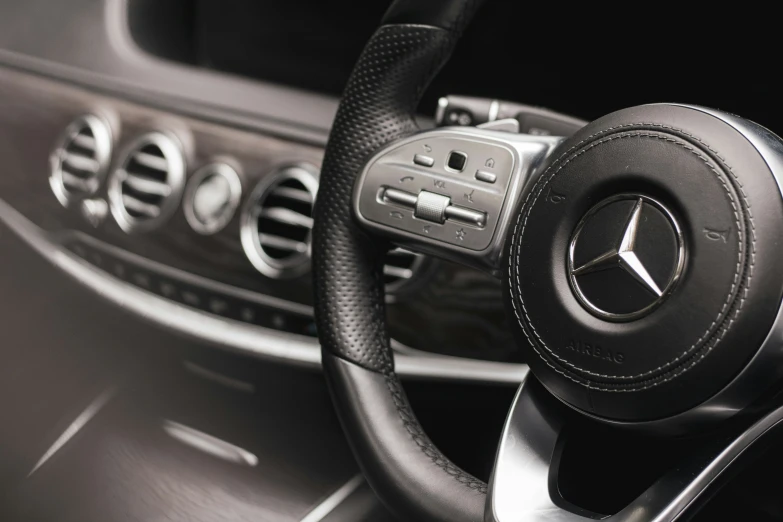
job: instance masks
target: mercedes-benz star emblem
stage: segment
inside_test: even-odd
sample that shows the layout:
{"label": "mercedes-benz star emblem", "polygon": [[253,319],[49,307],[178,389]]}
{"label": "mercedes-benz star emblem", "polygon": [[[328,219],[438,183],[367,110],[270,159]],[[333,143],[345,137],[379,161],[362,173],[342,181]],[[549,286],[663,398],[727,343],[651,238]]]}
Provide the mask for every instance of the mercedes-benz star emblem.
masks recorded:
{"label": "mercedes-benz star emblem", "polygon": [[670,295],[682,273],[685,257],[684,241],[679,225],[670,211],[655,199],[643,195],[623,194],[606,199],[588,211],[576,227],[569,246],[568,265],[569,279],[575,294],[584,307],[596,316],[613,321],[627,321],[639,318],[651,312]]}

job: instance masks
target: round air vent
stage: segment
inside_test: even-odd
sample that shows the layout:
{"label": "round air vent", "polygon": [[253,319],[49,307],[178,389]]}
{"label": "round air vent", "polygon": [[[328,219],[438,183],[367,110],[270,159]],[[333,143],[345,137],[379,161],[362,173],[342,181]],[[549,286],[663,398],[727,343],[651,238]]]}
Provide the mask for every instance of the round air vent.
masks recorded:
{"label": "round air vent", "polygon": [[129,146],[121,165],[113,174],[109,183],[109,195],[112,213],[122,229],[127,232],[147,230],[156,226],[168,218],[176,209],[181,198],[185,176],[185,162],[179,146],[172,138],[161,133],[152,133],[141,137]]}
{"label": "round air vent", "polygon": [[251,194],[242,211],[241,230],[241,240],[246,254],[255,267],[263,274],[275,278],[284,278],[295,277],[304,273],[309,269],[311,233],[313,223],[312,210],[318,186],[316,168],[310,165],[305,164],[284,167],[266,177]]}
{"label": "round air vent", "polygon": [[[243,208],[241,222],[241,239],[246,254],[255,267],[263,274],[275,278],[297,277],[310,269],[312,210],[318,188],[317,169],[309,164],[285,167],[271,174],[255,188]],[[411,288],[410,284],[420,275],[426,265],[427,257],[401,248],[395,248],[388,252],[384,268],[384,277],[387,292],[398,293]]]}
{"label": "round air vent", "polygon": [[427,259],[424,255],[412,252],[402,248],[394,248],[387,253],[385,263],[383,268],[386,287],[386,291],[390,293],[398,292],[409,286],[414,280],[416,275],[421,272]]}
{"label": "round air vent", "polygon": [[72,122],[66,129],[59,140],[56,148],[50,157],[51,165],[50,184],[57,198],[64,206],[68,206],[71,201],[91,195],[98,190],[110,160],[112,144],[111,132],[107,123],[99,117],[92,115],[85,115]]}

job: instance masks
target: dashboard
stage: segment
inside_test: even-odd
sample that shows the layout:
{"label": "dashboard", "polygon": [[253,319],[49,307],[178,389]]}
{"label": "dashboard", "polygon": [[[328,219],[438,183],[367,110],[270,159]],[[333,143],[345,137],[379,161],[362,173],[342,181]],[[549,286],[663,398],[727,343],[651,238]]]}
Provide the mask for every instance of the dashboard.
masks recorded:
{"label": "dashboard", "polygon": [[[156,323],[229,350],[317,367],[321,358],[313,318],[310,273],[310,233],[325,133],[288,124],[284,132],[266,127],[266,118],[255,121],[262,130],[233,122],[231,111],[209,107],[206,117],[200,106],[187,99],[187,111],[142,103],[146,94],[126,85],[120,90],[65,81],[38,59],[7,51],[0,52],[9,66],[0,79],[0,154],[15,161],[0,182],[0,214],[24,239],[34,238],[39,251],[81,282],[118,305]],[[516,383],[525,372],[506,327],[498,280],[489,275],[398,248],[389,252],[384,268],[388,314],[401,373],[419,376]],[[159,74],[160,82],[148,81],[150,88],[165,89],[168,76],[182,71],[145,53],[128,40],[111,47],[125,61],[146,60],[145,74]],[[118,16],[122,25],[128,12],[123,2],[108,2],[105,16]],[[75,66],[66,72],[85,81],[95,81],[91,72]],[[246,80],[212,75],[208,77],[245,89]],[[307,100],[316,109],[318,97],[293,91],[293,96]],[[29,66],[46,68],[48,75],[30,74]],[[276,90],[262,91],[267,102],[274,103]],[[91,68],[102,68],[102,61],[91,60]],[[185,97],[188,92],[170,92]]]}

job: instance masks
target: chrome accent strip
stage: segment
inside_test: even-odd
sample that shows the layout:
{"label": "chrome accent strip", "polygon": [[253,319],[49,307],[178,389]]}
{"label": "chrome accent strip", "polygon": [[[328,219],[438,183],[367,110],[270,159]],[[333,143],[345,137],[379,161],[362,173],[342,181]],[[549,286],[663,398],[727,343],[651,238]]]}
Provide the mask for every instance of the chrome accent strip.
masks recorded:
{"label": "chrome accent strip", "polygon": [[116,387],[112,387],[105,390],[94,399],[74,420],[62,433],[42,456],[28,474],[28,478],[32,475],[51,458],[85,426],[113,397],[116,391]]}
{"label": "chrome accent strip", "polygon": [[260,210],[258,217],[263,217],[287,225],[298,226],[304,228],[312,229],[313,225],[313,219],[309,217],[283,207],[277,207],[267,208],[265,207]]}
{"label": "chrome accent strip", "polygon": [[213,370],[209,369],[190,361],[183,361],[183,367],[190,373],[201,378],[218,384],[222,386],[246,393],[252,394],[256,391],[254,384],[227,376]]}
{"label": "chrome accent strip", "polygon": [[[422,280],[432,274],[432,269],[436,261],[421,254],[397,247],[387,252],[385,261],[383,267],[383,272],[384,276],[395,279],[387,281],[385,286],[387,303],[395,302],[397,295],[414,290]],[[412,258],[407,268],[402,268],[392,264],[392,258],[396,258],[399,260],[400,257],[408,257]]]}
{"label": "chrome accent strip", "polygon": [[[73,186],[77,186],[79,190],[87,194],[90,194],[92,190],[91,186],[96,185],[89,182],[93,180],[86,180],[78,177],[68,172],[61,170],[59,174],[60,180],[63,186],[62,190],[66,190],[64,187],[67,185]],[[55,194],[56,196],[61,193],[57,192]]]}
{"label": "chrome accent strip", "polygon": [[165,158],[161,158],[138,150],[129,156],[142,165],[151,169],[166,173],[168,173],[169,167],[169,163]]}
{"label": "chrome accent strip", "polygon": [[[536,522],[542,520],[565,522],[588,522],[596,519],[559,507],[552,498],[551,478],[554,453],[562,425],[562,418],[537,395],[549,394],[542,386],[532,387],[532,381],[522,383],[515,398],[503,431],[489,488],[485,517],[486,522]],[[748,448],[783,421],[783,406],[767,414],[723,446],[706,447],[704,452],[690,457],[660,478],[642,494],[617,514],[599,518],[608,522],[632,522],[643,520],[654,522],[669,522],[677,520],[691,504],[731,466]]]}
{"label": "chrome accent strip", "polygon": [[193,448],[226,461],[245,465],[251,467],[255,467],[258,463],[258,459],[256,455],[242,448],[218,438],[195,429],[170,420],[164,420],[163,428],[166,433],[173,438]]}
{"label": "chrome accent strip", "polygon": [[383,265],[383,274],[389,276],[395,277],[401,279],[409,279],[413,276],[413,271],[407,268],[403,268],[391,265]]}
{"label": "chrome accent strip", "polygon": [[360,487],[364,481],[362,474],[357,474],[311,510],[300,522],[320,522],[338,506]]}
{"label": "chrome accent strip", "polygon": [[496,121],[498,116],[500,105],[499,100],[492,100],[489,107],[488,116],[488,122],[492,122]]}
{"label": "chrome accent strip", "polygon": [[125,194],[120,197],[120,200],[124,208],[129,209],[144,215],[150,219],[156,219],[160,214],[160,208],[156,206],[144,202],[130,195]]}
{"label": "chrome accent strip", "polygon": [[445,114],[445,111],[448,107],[449,102],[447,97],[441,97],[438,99],[435,120],[435,125],[442,125]]}
{"label": "chrome accent strip", "polygon": [[126,184],[135,190],[158,196],[165,198],[171,194],[172,190],[170,186],[162,182],[147,178],[141,175],[124,171],[126,176],[124,180]]}
{"label": "chrome accent strip", "polygon": [[297,241],[283,237],[261,233],[257,236],[260,243],[273,247],[280,250],[283,250],[294,253],[307,253],[309,247],[307,243]]}
{"label": "chrome accent strip", "polygon": [[94,174],[98,172],[101,166],[99,161],[79,154],[63,152],[62,158],[64,163],[78,170],[86,171]]}
{"label": "chrome accent strip", "polygon": [[[158,325],[225,349],[260,358],[268,358],[310,368],[320,368],[321,351],[317,339],[251,325],[219,317],[180,305],[125,283],[88,263],[56,243],[51,234],[42,230],[0,199],[0,220],[44,258],[90,289],[122,308]],[[408,348],[394,357],[398,375],[415,378],[508,384],[518,384],[528,372],[528,365],[473,360],[464,358],[432,354]],[[234,288],[232,292],[246,292],[261,302],[281,304],[281,300]],[[226,285],[210,281],[209,286],[223,290]],[[162,272],[172,273],[175,269],[167,267]],[[198,276],[187,274],[191,278],[201,280]],[[148,260],[150,265],[163,266]]]}

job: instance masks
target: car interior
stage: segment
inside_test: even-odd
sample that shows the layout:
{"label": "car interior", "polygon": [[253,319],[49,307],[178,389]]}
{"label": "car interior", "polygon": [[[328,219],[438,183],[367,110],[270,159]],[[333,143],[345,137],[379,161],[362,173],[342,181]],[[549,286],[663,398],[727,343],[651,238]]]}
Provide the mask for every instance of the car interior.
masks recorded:
{"label": "car interior", "polygon": [[322,522],[411,521],[510,522],[783,520],[778,471],[783,465],[783,143],[783,109],[763,30],[727,10],[708,15],[672,5],[608,7],[494,0],[4,0],[0,2],[0,327],[0,521],[261,521]]}

